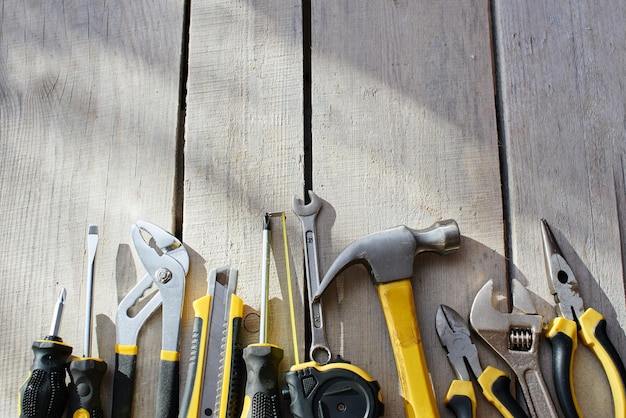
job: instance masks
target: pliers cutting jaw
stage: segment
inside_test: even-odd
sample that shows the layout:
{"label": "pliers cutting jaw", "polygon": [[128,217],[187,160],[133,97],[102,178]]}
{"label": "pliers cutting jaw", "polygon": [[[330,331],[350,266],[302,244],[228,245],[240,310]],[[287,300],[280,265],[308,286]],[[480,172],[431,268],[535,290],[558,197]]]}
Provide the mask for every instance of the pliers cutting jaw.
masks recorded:
{"label": "pliers cutting jaw", "polygon": [[[113,400],[113,417],[130,417],[139,331],[148,319],[161,305],[163,310],[162,321],[162,334],[161,357],[159,376],[159,390],[157,396],[157,416],[176,416],[178,405],[178,345],[186,276],[189,268],[189,256],[181,241],[159,227],[146,221],[139,221],[130,228],[135,249],[139,258],[147,272],[119,304],[116,320],[116,365]],[[136,315],[130,316],[129,311],[154,284],[158,290]],[[144,239],[144,234],[150,236],[154,244],[152,245]]]}
{"label": "pliers cutting jaw", "polygon": [[472,342],[470,332],[462,317],[453,309],[445,305],[440,305],[436,315],[436,329],[442,345],[444,346],[448,353],[448,358],[453,367],[458,379],[452,382],[444,400],[447,406],[453,410],[457,417],[476,416],[476,400],[471,375],[476,378],[486,399],[496,407],[503,416],[518,418],[527,418],[526,413],[510,394],[510,379],[504,372],[494,367],[489,366],[483,370],[480,364],[477,347]]}

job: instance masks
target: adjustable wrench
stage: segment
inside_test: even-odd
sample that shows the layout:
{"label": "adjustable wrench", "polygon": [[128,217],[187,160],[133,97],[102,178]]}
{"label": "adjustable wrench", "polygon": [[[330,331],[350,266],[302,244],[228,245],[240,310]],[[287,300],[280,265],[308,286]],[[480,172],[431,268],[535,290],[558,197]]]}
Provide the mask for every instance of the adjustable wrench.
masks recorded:
{"label": "adjustable wrench", "polygon": [[536,314],[534,304],[527,289],[518,280],[512,280],[513,313],[502,313],[495,309],[492,304],[493,283],[490,279],[479,291],[474,300],[470,314],[470,322],[477,334],[497,353],[505,360],[518,377],[530,414],[533,418],[558,417],[556,410],[540,369],[538,354],[538,347],[543,325],[543,317]]}
{"label": "adjustable wrench", "polygon": [[316,221],[317,215],[322,207],[322,201],[313,191],[309,190],[308,192],[311,202],[305,205],[301,199],[294,197],[292,204],[293,211],[301,219],[304,243],[304,249],[306,268],[306,279],[308,290],[309,311],[312,339],[309,354],[312,360],[319,364],[327,364],[331,358],[331,351],[327,343],[324,326],[321,300],[315,301],[313,298],[318,290],[320,279],[318,260],[316,232]]}

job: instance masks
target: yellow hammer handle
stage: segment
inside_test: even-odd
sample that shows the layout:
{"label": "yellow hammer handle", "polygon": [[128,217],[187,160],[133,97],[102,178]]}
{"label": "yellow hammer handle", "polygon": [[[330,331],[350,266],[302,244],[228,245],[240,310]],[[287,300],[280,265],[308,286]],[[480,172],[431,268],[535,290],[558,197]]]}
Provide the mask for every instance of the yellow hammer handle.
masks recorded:
{"label": "yellow hammer handle", "polygon": [[405,405],[406,418],[420,417],[424,418],[439,417],[435,396],[427,366],[418,325],[411,283],[409,279],[405,279],[377,285],[379,296],[390,336]]}

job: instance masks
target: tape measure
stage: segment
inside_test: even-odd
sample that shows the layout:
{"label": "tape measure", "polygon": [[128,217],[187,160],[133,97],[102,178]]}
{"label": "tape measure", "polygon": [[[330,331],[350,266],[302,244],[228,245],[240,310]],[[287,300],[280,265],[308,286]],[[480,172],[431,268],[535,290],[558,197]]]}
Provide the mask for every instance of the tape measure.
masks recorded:
{"label": "tape measure", "polygon": [[290,411],[295,418],[377,418],[383,415],[384,409],[379,383],[370,376],[367,372],[345,360],[339,356],[323,366],[313,361],[299,363],[291,276],[290,271],[285,214],[281,212],[274,214],[281,216],[289,296],[289,302],[295,363],[285,375],[285,381],[288,387],[283,390],[283,397],[290,400]]}

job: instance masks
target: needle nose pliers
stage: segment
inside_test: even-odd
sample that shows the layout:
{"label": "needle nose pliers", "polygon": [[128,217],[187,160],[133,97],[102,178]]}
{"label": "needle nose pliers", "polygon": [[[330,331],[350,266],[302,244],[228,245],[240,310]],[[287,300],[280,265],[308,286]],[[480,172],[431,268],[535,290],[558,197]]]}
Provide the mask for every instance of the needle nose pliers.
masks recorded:
{"label": "needle nose pliers", "polygon": [[593,308],[585,308],[578,291],[578,282],[570,266],[557,245],[555,238],[546,221],[542,220],[541,224],[548,283],[555,300],[558,316],[549,323],[545,336],[551,341],[553,356],[553,373],[556,394],[564,414],[568,417],[581,417],[580,410],[574,395],[572,376],[573,357],[577,346],[577,335],[585,345],[591,349],[603,367],[609,382],[613,398],[615,417],[626,418],[626,371],[617,351],[607,335],[605,317]]}

